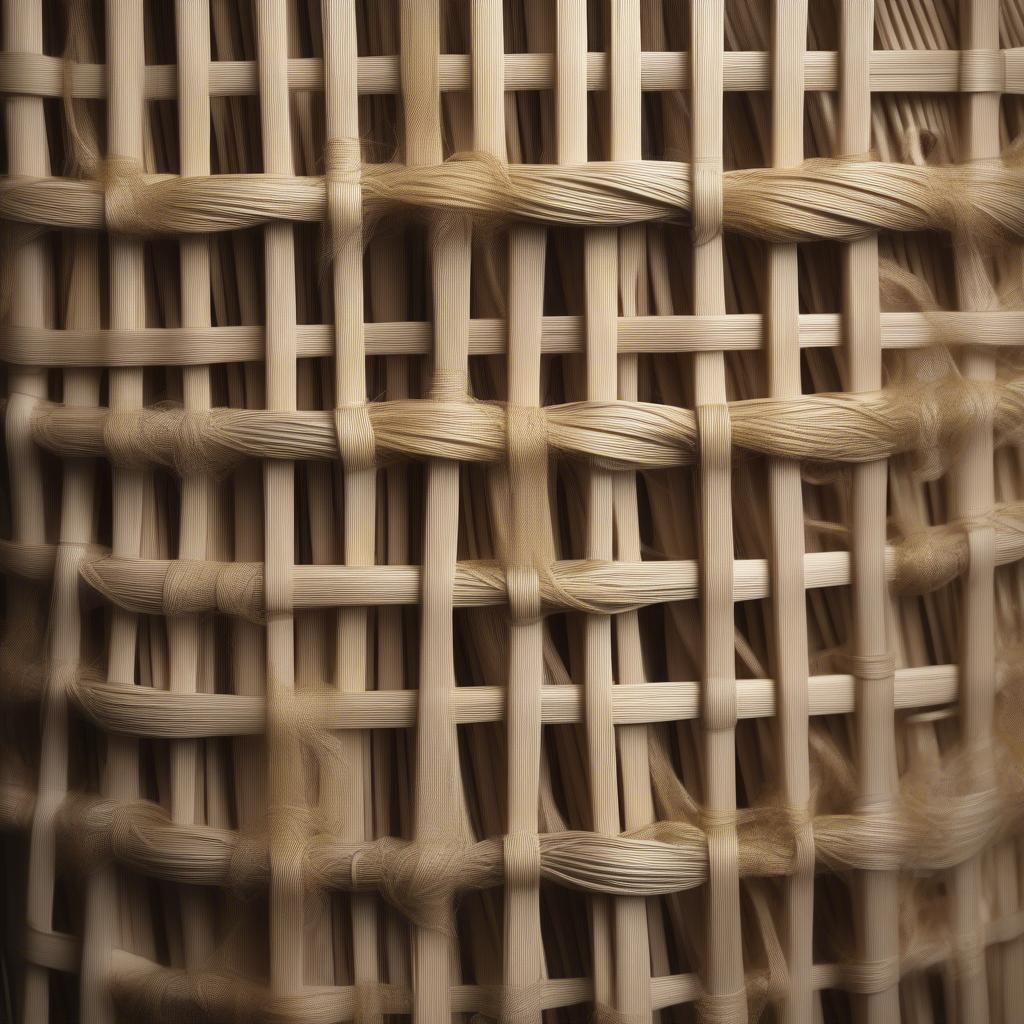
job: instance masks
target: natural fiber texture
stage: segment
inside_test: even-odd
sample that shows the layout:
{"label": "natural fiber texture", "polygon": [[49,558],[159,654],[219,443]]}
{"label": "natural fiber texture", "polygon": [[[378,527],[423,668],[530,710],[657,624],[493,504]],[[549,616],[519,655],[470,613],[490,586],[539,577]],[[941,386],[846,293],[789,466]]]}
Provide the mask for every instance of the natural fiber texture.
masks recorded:
{"label": "natural fiber texture", "polygon": [[[987,241],[1018,236],[1024,226],[1024,171],[1015,160],[951,167],[920,167],[864,161],[810,161],[795,169],[745,169],[721,174],[721,229],[778,242],[860,238],[874,227],[902,231],[955,229]],[[477,154],[459,154],[434,167],[371,164],[333,177],[337,184],[352,184],[361,189],[365,216],[369,221],[394,213],[466,212],[485,222],[531,221],[549,224],[618,226],[696,216],[692,177],[696,168],[670,161],[603,162],[575,167],[511,166]],[[0,193],[0,215],[11,222],[67,228],[103,228],[115,234],[148,235],[223,232],[258,226],[273,221],[321,222],[327,219],[327,180],[273,175],[231,175],[148,180],[134,162],[115,157],[105,164],[100,182],[8,179]]]}
{"label": "natural fiber texture", "polygon": [[0,569],[6,581],[0,647],[0,819],[5,884],[4,1021],[46,1022],[449,1022],[453,1016],[511,1024],[778,1021],[1001,1022],[1024,1020],[1024,0],[175,0],[4,0],[0,92],[6,110],[0,241],[6,479]]}

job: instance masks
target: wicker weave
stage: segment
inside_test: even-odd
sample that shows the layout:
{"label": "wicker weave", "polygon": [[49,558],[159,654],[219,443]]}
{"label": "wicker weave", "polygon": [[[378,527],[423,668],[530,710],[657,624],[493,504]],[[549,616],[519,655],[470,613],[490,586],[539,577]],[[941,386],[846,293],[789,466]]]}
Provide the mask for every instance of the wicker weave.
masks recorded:
{"label": "wicker weave", "polygon": [[1023,0],[645,0],[3,0],[6,178],[1,184],[7,484],[2,744],[7,1007],[11,1021],[360,1021],[405,1014],[429,1024],[475,1013],[510,1024],[608,1020],[1024,1022],[1024,622],[1024,448],[1024,159],[1010,146],[1024,123]]}

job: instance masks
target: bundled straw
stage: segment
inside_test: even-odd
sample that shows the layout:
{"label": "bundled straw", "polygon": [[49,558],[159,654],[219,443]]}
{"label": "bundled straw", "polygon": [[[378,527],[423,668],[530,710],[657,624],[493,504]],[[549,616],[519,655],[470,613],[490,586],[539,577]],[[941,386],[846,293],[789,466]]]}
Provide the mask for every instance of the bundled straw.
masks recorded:
{"label": "bundled straw", "polygon": [[1024,1020],[1024,302],[1024,0],[175,0],[4,0],[1,69],[6,169],[0,188],[6,483],[0,565],[5,581],[0,653],[5,1019],[22,1022],[449,1022],[454,1015],[509,1024],[784,1021],[1018,1022]]}

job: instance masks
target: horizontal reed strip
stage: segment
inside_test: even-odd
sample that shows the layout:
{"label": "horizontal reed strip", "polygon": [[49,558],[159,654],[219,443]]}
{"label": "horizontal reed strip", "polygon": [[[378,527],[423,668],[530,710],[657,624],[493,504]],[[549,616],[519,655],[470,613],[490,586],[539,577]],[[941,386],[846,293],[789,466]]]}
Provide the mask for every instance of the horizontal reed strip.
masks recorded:
{"label": "horizontal reed strip", "polygon": [[[229,694],[173,693],[148,687],[124,687],[87,680],[73,685],[69,697],[98,728],[123,735],[168,739],[262,735],[266,727],[265,701],[262,697]],[[379,690],[343,693],[318,687],[312,693],[299,691],[296,702],[314,712],[324,730],[405,729],[416,726],[418,698],[416,690]],[[652,682],[613,686],[611,695],[613,724],[622,725],[693,720],[701,715],[702,685],[697,682]],[[958,699],[957,668],[954,664],[901,669],[895,671],[895,708],[920,710],[951,704]],[[506,721],[508,695],[506,687],[470,684],[457,686],[448,704],[452,720],[460,725]],[[848,714],[855,709],[855,679],[851,674],[835,673],[808,677],[808,706],[810,715]],[[541,719],[544,725],[579,724],[585,722],[584,689],[576,684],[544,685],[541,690]],[[737,716],[741,719],[765,719],[775,717],[777,681],[770,679],[738,679],[736,686]]]}
{"label": "horizontal reed strip", "polygon": [[[868,83],[873,92],[932,93],[994,92],[1024,94],[1024,47],[990,50],[882,50],[872,52]],[[53,56],[8,51],[0,55],[0,93],[49,97],[71,96],[83,99],[100,99],[108,96],[105,65],[69,62]],[[688,52],[647,52],[640,53],[640,86],[643,91],[689,91],[692,82]],[[761,51],[731,51],[723,54],[723,84],[725,91],[741,92],[767,91],[771,86],[771,53]],[[505,53],[504,58],[504,91],[547,90],[555,86],[554,57],[549,53]],[[210,96],[253,96],[258,92],[258,68],[254,61],[213,61],[209,66]],[[400,58],[396,55],[358,57],[358,89],[360,95],[388,95],[400,93]],[[804,61],[804,84],[807,92],[838,90],[840,54],[832,51],[808,51]],[[471,56],[467,54],[441,54],[438,59],[438,79],[441,92],[468,91],[471,87]],[[323,62],[318,58],[293,58],[288,61],[288,79],[291,90],[324,91]],[[145,97],[150,100],[173,99],[178,95],[176,65],[147,65],[145,69]],[[609,63],[606,53],[593,52],[586,54],[586,88],[591,91],[606,91],[609,84]]]}
{"label": "horizontal reed strip", "polygon": [[[265,354],[265,330],[259,325],[213,326],[204,328],[146,327],[131,329],[63,329],[11,325],[0,336],[0,359],[12,364],[63,368],[202,365],[263,361]],[[762,351],[766,344],[766,318],[760,314],[731,314],[617,317],[618,354]],[[938,311],[931,313],[893,312],[881,313],[881,342],[883,349],[896,350],[933,346],[938,336],[947,344],[963,343],[973,346],[1018,347],[1024,334],[1024,312],[1010,310],[981,313]],[[434,350],[434,325],[426,321],[365,323],[365,345],[367,356],[427,355]],[[585,352],[585,324],[582,316],[544,316],[542,323],[542,352],[550,356]],[[800,314],[798,342],[802,348],[837,348],[845,344],[841,314]],[[493,318],[473,318],[469,324],[469,355],[506,355],[509,348],[507,321]],[[334,357],[335,327],[329,324],[297,324],[296,345],[299,359]]]}
{"label": "horizontal reed strip", "polygon": [[[261,563],[172,561],[113,557],[98,548],[88,548],[79,569],[84,579],[107,599],[124,609],[147,614],[225,612],[256,618],[263,617],[263,568]],[[692,560],[609,562],[564,560],[550,563],[542,593],[548,611],[597,605],[611,613],[654,604],[697,599],[699,588],[699,562]],[[296,565],[292,571],[293,598],[297,608],[416,604],[419,600],[422,571],[419,565]],[[924,594],[952,582],[969,569],[968,522],[928,527],[885,548],[886,577],[899,593]],[[508,603],[508,590],[504,570],[495,562],[463,561],[455,565],[453,597],[455,607],[484,607]],[[995,563],[1004,566],[1024,558],[1024,502],[999,504],[981,524],[993,528]],[[52,575],[57,545],[19,545],[0,540],[0,572],[44,582]],[[806,590],[848,585],[851,578],[848,551],[806,552],[803,569]],[[733,600],[762,600],[770,595],[769,563],[761,559],[738,559],[733,562]]]}

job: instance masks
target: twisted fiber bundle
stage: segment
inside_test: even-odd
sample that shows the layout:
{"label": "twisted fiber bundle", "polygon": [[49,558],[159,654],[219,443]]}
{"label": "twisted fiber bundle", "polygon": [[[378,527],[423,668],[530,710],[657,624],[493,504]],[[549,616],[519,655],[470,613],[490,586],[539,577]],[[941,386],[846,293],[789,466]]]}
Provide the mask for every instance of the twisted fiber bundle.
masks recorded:
{"label": "twisted fiber bundle", "polygon": [[0,783],[12,1019],[24,1024],[231,1020],[443,1024],[468,1013],[509,1024],[824,1021],[1013,1023],[1024,1018],[1024,746],[1022,269],[1023,1],[697,0],[178,0],[174,3],[4,0],[0,82],[6,163],[0,187],[6,500],[0,542]]}
{"label": "twisted fiber bundle", "polygon": [[[957,794],[956,778],[909,781],[899,801],[889,811],[870,814],[821,814],[810,822],[820,869],[887,870],[899,865],[911,870],[935,871],[950,867],[998,840],[1017,834],[1022,826],[1020,765],[1016,765],[1002,787]],[[69,799],[62,814],[62,833],[78,861],[86,865],[110,858],[153,877],[191,885],[261,887],[269,880],[268,845],[278,840],[271,831],[257,838],[208,827],[176,825],[154,804]],[[357,846],[339,843],[327,823],[304,842],[303,858],[309,883],[346,891],[378,891],[415,923],[434,929],[449,926],[442,911],[453,893],[500,886],[504,878],[501,842],[491,839],[467,847],[452,845],[425,846],[389,838]],[[565,832],[538,837],[539,872],[542,878],[588,892],[651,896],[695,888],[708,881],[707,830],[692,824],[668,820],[614,838],[585,832]],[[740,876],[777,877],[796,871],[796,834],[804,823],[783,807],[766,807],[740,812],[737,819]],[[27,812],[19,809],[3,820],[8,823]]]}
{"label": "twisted fiber bundle", "polygon": [[[200,412],[170,408],[133,410],[65,409],[37,405],[30,425],[35,441],[43,448],[68,457],[108,456],[115,465],[139,468],[153,463],[174,466],[181,474],[223,470],[239,457],[360,460],[368,465],[402,456],[491,463],[505,457],[509,418],[517,411],[491,402],[420,401],[377,402],[332,413],[213,409]],[[750,452],[802,460],[857,463],[907,452],[954,452],[959,440],[982,422],[990,422],[999,441],[1016,441],[1024,406],[1024,377],[979,385],[957,378],[857,394],[823,394],[783,400],[761,399],[732,402],[728,409],[733,447]],[[698,422],[694,411],[619,400],[613,403],[581,402],[539,409],[537,424],[549,453],[583,456],[610,469],[686,466],[698,460]]]}
{"label": "twisted fiber bundle", "polygon": [[[1024,232],[1023,170],[1016,150],[1008,160],[960,166],[915,166],[869,161],[811,160],[793,169],[760,168],[721,173],[721,228],[769,241],[852,240],[878,229],[952,231],[987,241],[1020,237]],[[459,154],[437,166],[414,167],[398,164],[363,164],[355,170],[333,173],[330,182],[357,186],[362,194],[363,217],[370,221],[395,212],[464,213],[490,221],[528,221],[545,224],[620,226],[677,219],[693,210],[692,167],[668,160],[594,162],[575,166],[505,165],[483,154]],[[94,228],[129,235],[183,235],[240,230],[278,221],[319,223],[328,220],[328,179],[267,174],[170,177],[144,175],[130,159],[114,158],[105,163],[102,182],[10,178],[0,186],[0,220],[57,228]]]}
{"label": "twisted fiber bundle", "polygon": [[[1024,827],[1024,747],[1020,735],[1023,690],[1016,674],[1004,688],[996,777],[978,789],[973,751],[962,751],[937,775],[908,773],[894,806],[862,814],[818,814],[811,822],[817,860],[825,868],[941,870]],[[81,864],[111,858],[152,876],[197,885],[265,886],[269,880],[267,850],[276,841],[272,833],[245,836],[229,830],[174,824],[160,806],[145,802],[126,803],[81,796],[68,798],[61,811],[62,833]],[[306,873],[313,883],[346,890],[377,889],[413,920],[428,928],[447,928],[447,918],[440,912],[452,892],[482,889],[502,884],[502,844],[494,839],[466,846],[448,844],[424,845],[388,838],[361,845],[340,843],[329,822],[312,817],[305,825],[285,826],[290,842],[300,843]],[[614,838],[577,831],[538,837],[538,868],[542,877],[590,892],[653,895],[697,887],[707,881],[707,824],[682,821],[660,821]],[[737,813],[738,862],[741,875],[778,876],[796,869],[796,838],[803,823],[799,814],[782,806],[766,806]],[[303,742],[318,744],[319,719],[307,712],[298,725]],[[848,800],[854,795],[826,774],[822,780],[831,791],[817,795]],[[32,792],[14,786],[5,804],[19,807],[15,794]],[[2,821],[9,826],[26,812],[13,810]],[[1019,654],[1006,663],[1019,670]]]}

